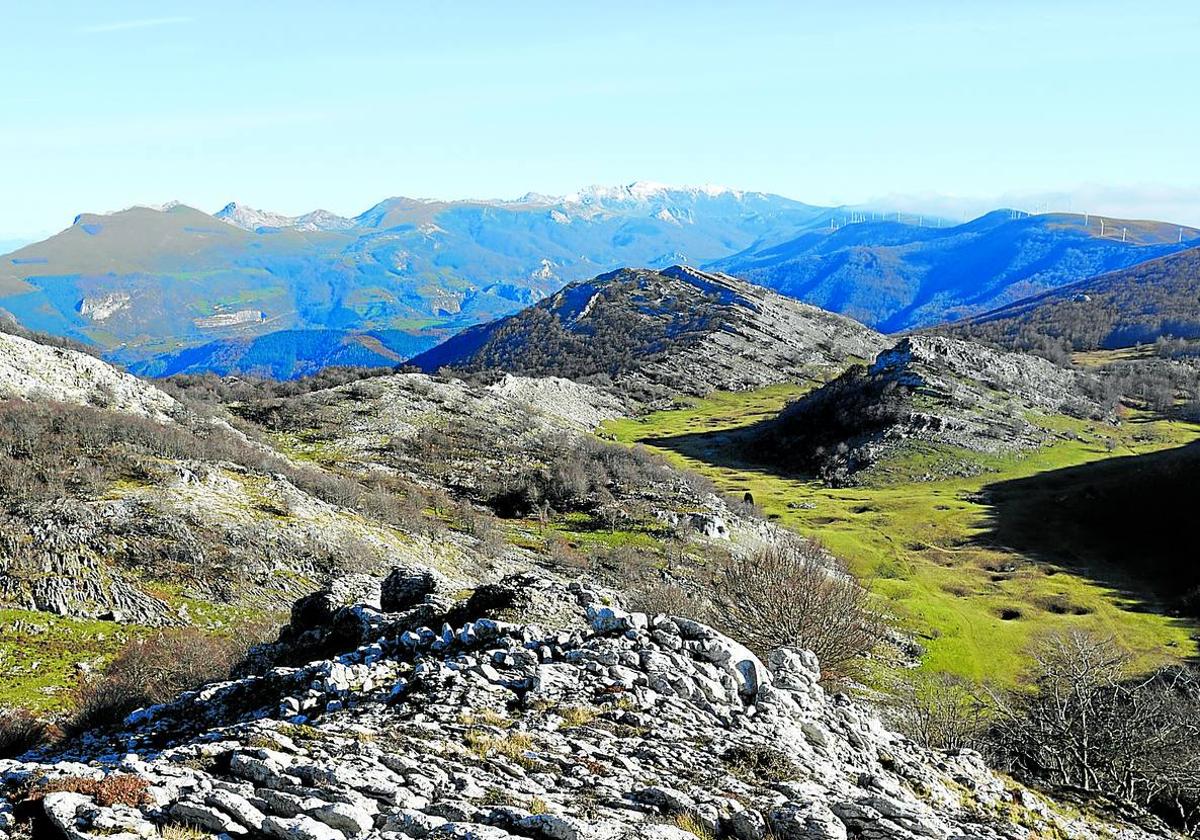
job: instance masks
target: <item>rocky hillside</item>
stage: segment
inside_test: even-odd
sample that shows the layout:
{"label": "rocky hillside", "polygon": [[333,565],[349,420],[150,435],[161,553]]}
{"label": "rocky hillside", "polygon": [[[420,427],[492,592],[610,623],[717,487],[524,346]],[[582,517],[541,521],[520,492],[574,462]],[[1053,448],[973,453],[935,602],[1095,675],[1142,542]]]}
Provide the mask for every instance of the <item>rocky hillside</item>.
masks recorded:
{"label": "rocky hillside", "polygon": [[[299,604],[277,653],[307,636],[331,644],[329,658],[256,672],[131,714],[119,732],[90,734],[81,740],[0,764],[0,838],[60,835],[75,840],[148,837],[185,827],[189,837],[404,838],[499,840],[693,840],[710,837],[789,840],[867,838],[1171,837],[1163,825],[1062,807],[987,770],[973,752],[933,753],[886,729],[870,711],[818,685],[819,667],[811,653],[782,647],[763,662],[737,643],[685,617],[631,613],[603,604],[600,592],[527,578],[506,581],[448,614],[445,584],[427,570],[408,567],[376,580],[359,578]],[[521,618],[505,622],[488,616],[519,601]]]}
{"label": "rocky hillside", "polygon": [[855,322],[794,301],[728,276],[676,266],[664,270],[624,269],[572,286],[513,316],[468,330],[410,361],[429,372],[446,366],[463,372],[504,371],[535,376],[557,376],[618,385],[622,391],[640,396],[673,393],[703,394],[716,389],[743,390],[781,382],[802,380],[843,367],[850,360],[871,358],[886,342],[881,336]]}
{"label": "rocky hillside", "polygon": [[965,323],[942,328],[943,333],[1015,350],[1044,350],[1052,347],[1064,352],[1125,348],[1140,344],[1152,344],[1160,338],[1192,340],[1200,338],[1200,248],[1195,248],[1071,285],[977,317]]}
{"label": "rocky hillside", "polygon": [[233,427],[220,411],[200,415],[163,391],[86,354],[0,333],[0,546],[0,607],[145,625],[190,623],[189,607],[222,604],[286,605],[296,594],[338,568],[348,545],[358,557],[415,551],[401,536],[347,511],[316,473],[299,467],[266,444]]}
{"label": "rocky hillside", "polygon": [[878,221],[847,224],[833,231],[810,231],[787,243],[769,242],[717,262],[712,266],[832,311],[842,313],[887,333],[950,321],[982,312],[1090,277],[1182,250],[1200,231],[1154,222],[1106,219],[1102,229],[1100,218],[1065,214],[1026,215],[999,210],[961,225],[938,227]]}
{"label": "rocky hillside", "polygon": [[[219,634],[286,609],[295,597],[342,573],[371,571],[399,561],[437,566],[467,586],[511,570],[546,565],[575,574],[591,567],[634,588],[653,584],[668,553],[679,568],[702,567],[704,557],[735,550],[744,536],[758,540],[761,523],[743,517],[702,483],[648,456],[599,441],[588,432],[625,409],[619,400],[596,388],[564,379],[507,377],[486,386],[416,374],[374,377],[328,388],[279,385],[280,398],[265,384],[199,378],[170,384],[174,397],[85,354],[0,333],[0,489],[0,679],[0,703],[58,707],[79,677],[76,662],[99,664],[127,639],[152,627],[193,625]],[[207,386],[241,389],[221,396],[201,394]]]}
{"label": "rocky hillside", "polygon": [[29,339],[0,332],[0,400],[17,398],[39,401],[52,401],[105,408],[145,418],[166,421],[183,410],[174,400],[160,390],[116,369],[97,358],[69,349],[46,346]]}
{"label": "rocky hillside", "polygon": [[797,468],[815,470],[828,479],[841,482],[862,479],[861,473],[881,461],[919,450],[937,454],[942,470],[974,469],[971,458],[959,459],[954,453],[1005,454],[1042,446],[1056,437],[1039,419],[1063,414],[1100,421],[1107,410],[1091,396],[1096,385],[1086,373],[1065,369],[1041,358],[991,349],[982,345],[939,336],[914,335],[881,353],[869,367],[859,366],[788,406],[780,415],[760,427],[756,440]]}

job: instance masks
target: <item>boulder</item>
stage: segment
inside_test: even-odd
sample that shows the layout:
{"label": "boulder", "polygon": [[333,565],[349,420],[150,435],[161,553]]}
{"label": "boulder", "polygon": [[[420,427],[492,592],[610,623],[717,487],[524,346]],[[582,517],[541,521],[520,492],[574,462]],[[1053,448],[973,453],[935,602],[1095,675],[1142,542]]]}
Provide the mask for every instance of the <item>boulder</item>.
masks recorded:
{"label": "boulder", "polygon": [[363,605],[377,609],[381,608],[381,583],[379,579],[365,574],[351,574],[333,580],[327,587],[298,600],[293,606],[291,614],[291,627],[297,632],[329,625],[339,609],[356,605]]}
{"label": "boulder", "polygon": [[692,527],[703,536],[710,539],[730,539],[730,533],[727,523],[719,516],[708,514],[697,513],[691,515],[689,520]]}
{"label": "boulder", "polygon": [[386,612],[400,612],[419,605],[431,597],[449,598],[454,591],[448,580],[438,571],[429,567],[412,564],[396,565],[381,584],[379,607]]}
{"label": "boulder", "polygon": [[771,811],[768,817],[769,824],[774,836],[780,840],[847,840],[848,833],[845,824],[826,806],[819,802],[789,802]]}

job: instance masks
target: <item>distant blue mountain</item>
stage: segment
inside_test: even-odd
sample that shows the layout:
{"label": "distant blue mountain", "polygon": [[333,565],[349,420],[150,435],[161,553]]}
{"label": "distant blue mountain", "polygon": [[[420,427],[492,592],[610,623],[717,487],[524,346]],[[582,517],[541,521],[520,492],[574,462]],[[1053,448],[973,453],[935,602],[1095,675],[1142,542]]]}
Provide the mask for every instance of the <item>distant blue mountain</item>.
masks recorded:
{"label": "distant blue mountain", "polygon": [[326,347],[332,336],[391,335],[386,350],[404,358],[462,329],[516,312],[574,282],[622,267],[710,266],[889,331],[954,319],[1177,249],[1178,227],[1157,223],[1107,221],[1104,237],[1095,218],[1086,229],[1080,216],[1051,215],[1017,218],[1005,210],[959,226],[938,228],[898,222],[843,223],[862,214],[809,205],[770,194],[715,188],[677,188],[641,182],[622,187],[592,188],[564,197],[529,195],[514,201],[432,201],[393,197],[350,219],[319,210],[294,218],[230,204],[213,216],[182,205],[78,216],[70,229],[0,257],[0,307],[30,329],[86,342],[112,359],[144,371],[259,368],[284,376],[351,356],[370,360],[374,351],[360,341]]}
{"label": "distant blue mountain", "polygon": [[781,243],[767,243],[714,262],[708,267],[745,278],[787,295],[855,319],[884,332],[893,332],[955,320],[985,311],[1089,277],[1152,259],[1187,247],[1200,232],[1162,223],[1106,219],[1102,237],[1099,219],[1067,214],[1025,215],[1002,209],[961,225],[937,228],[890,222],[867,222],[845,225],[835,230],[811,231]]}
{"label": "distant blue mountain", "polygon": [[332,366],[393,367],[436,344],[439,339],[434,335],[415,335],[396,330],[373,331],[363,333],[327,329],[323,330],[285,330],[254,337],[226,339],[128,364],[130,371],[138,375],[158,377],[209,372],[221,375],[244,374],[283,380],[309,375]]}
{"label": "distant blue mountain", "polygon": [[594,188],[560,198],[531,195],[515,201],[436,202],[403,198],[387,199],[351,220],[320,211],[294,218],[230,205],[212,216],[182,205],[132,209],[108,215],[82,214],[68,230],[0,258],[0,306],[30,328],[87,341],[123,362],[144,361],[167,352],[284,330],[402,331],[434,337],[517,311],[572,281],[625,265],[661,266],[712,261],[761,243],[784,240],[828,221],[830,211],[772,195],[713,188],[675,188],[641,182],[622,188]]}

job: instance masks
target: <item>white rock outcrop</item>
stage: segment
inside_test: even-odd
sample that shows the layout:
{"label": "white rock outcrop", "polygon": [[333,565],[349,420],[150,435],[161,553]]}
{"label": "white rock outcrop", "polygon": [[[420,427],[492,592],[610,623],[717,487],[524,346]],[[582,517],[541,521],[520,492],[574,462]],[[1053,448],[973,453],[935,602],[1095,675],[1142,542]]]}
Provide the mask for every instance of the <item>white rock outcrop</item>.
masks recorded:
{"label": "white rock outcrop", "polygon": [[[374,640],[333,658],[271,669],[235,682],[215,685],[130,716],[124,731],[0,763],[0,817],[65,777],[137,776],[147,791],[141,803],[102,805],[82,794],[47,795],[41,805],[50,821],[72,838],[135,836],[149,824],[183,823],[211,836],[397,840],[407,838],[501,840],[693,840],[698,836],[755,840],[915,840],[919,838],[1144,838],[1173,835],[1154,819],[1104,821],[1075,809],[1063,809],[988,770],[975,752],[932,752],[887,729],[874,714],[845,696],[824,691],[813,655],[784,647],[763,662],[737,644],[693,620],[628,612],[594,602],[596,594],[576,585],[567,591],[590,619],[584,629],[560,630],[479,618],[437,628],[412,624],[413,612],[388,614],[366,605],[346,606],[331,618],[331,628],[348,618],[376,633]],[[0,819],[0,839],[21,830]]]}
{"label": "white rock outcrop", "polygon": [[0,399],[47,400],[108,408],[165,422],[180,411],[180,405],[164,392],[89,355],[68,349],[47,346],[18,336],[0,333]]}

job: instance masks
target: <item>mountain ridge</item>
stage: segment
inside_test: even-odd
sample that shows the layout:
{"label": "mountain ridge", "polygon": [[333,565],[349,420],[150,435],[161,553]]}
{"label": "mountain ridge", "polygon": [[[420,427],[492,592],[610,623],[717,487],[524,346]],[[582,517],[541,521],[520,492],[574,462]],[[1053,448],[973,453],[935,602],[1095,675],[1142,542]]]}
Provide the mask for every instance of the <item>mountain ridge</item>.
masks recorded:
{"label": "mountain ridge", "polygon": [[766,194],[696,190],[679,192],[659,188],[595,191],[592,200],[551,205],[528,201],[441,202],[402,198],[386,199],[350,220],[313,213],[292,217],[230,205],[212,216],[182,204],[132,208],[107,215],[81,213],[71,227],[42,242],[30,244],[0,260],[0,305],[29,328],[91,342],[121,363],[137,362],[180,347],[207,344],[215,339],[291,329],[451,331],[513,312],[574,280],[626,264],[702,262],[805,227],[821,216],[821,209]]}
{"label": "mountain ridge", "polygon": [[1061,341],[1066,351],[1113,350],[1153,342],[1160,338],[1200,339],[1200,319],[1196,305],[1200,295],[1200,247],[1196,247],[1068,285],[980,315],[961,324],[946,325],[939,330],[960,337],[1000,344],[1010,349],[1020,349],[1036,338]]}
{"label": "mountain ridge", "polygon": [[712,263],[712,269],[732,273],[791,296],[855,318],[888,333],[959,319],[1072,282],[1182,250],[1200,238],[1199,231],[1168,224],[1111,219],[1102,236],[1099,218],[1067,214],[1025,215],[999,210],[953,227],[916,227],[889,221],[853,223],[824,233],[813,231],[791,241],[751,249]]}
{"label": "mountain ridge", "polygon": [[703,394],[713,390],[741,390],[810,377],[843,364],[846,357],[870,357],[887,343],[883,337],[851,320],[778,295],[735,278],[682,266],[660,269],[623,269],[570,285],[545,300],[500,321],[473,327],[408,362],[429,372],[444,366],[468,372],[490,371],[604,380],[631,392]]}

